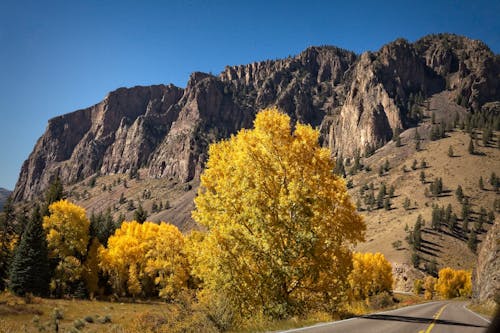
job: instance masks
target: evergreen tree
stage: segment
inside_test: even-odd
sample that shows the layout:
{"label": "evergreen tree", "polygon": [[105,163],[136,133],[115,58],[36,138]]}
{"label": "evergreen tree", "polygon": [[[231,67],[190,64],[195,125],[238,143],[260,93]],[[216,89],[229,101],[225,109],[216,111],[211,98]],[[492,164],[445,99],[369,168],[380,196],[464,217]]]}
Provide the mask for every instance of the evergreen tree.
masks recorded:
{"label": "evergreen tree", "polygon": [[460,184],[457,188],[456,192],[455,192],[457,199],[459,203],[462,203],[462,201],[464,197],[463,191],[461,186]]}
{"label": "evergreen tree", "polygon": [[471,251],[475,253],[477,249],[477,237],[475,232],[473,231],[471,231],[469,235],[468,243],[468,247],[469,247]]}
{"label": "evergreen tree", "polygon": [[61,181],[59,177],[58,177],[50,184],[49,188],[46,193],[45,198],[45,202],[41,209],[41,216],[48,216],[49,212],[48,208],[51,204],[64,198],[64,189]]}
{"label": "evergreen tree", "polygon": [[148,212],[147,211],[143,209],[142,204],[139,204],[138,208],[135,210],[134,215],[134,220],[135,220],[140,223],[141,223],[145,222],[148,216]]}
{"label": "evergreen tree", "polygon": [[405,210],[409,210],[410,206],[410,199],[406,197],[404,200],[403,207]]}
{"label": "evergreen tree", "polygon": [[391,209],[391,205],[390,198],[385,198],[384,201],[384,209],[388,211],[389,210]]}
{"label": "evergreen tree", "polygon": [[12,202],[12,198],[9,196],[6,201],[3,208],[3,212],[0,216],[0,291],[5,289],[5,281],[8,276],[8,267],[9,267],[12,254],[11,252],[10,245],[15,236],[16,232],[16,227],[15,223],[16,219],[16,216]]}
{"label": "evergreen tree", "polygon": [[23,295],[27,293],[31,293],[42,296],[47,294],[49,288],[50,274],[47,244],[46,236],[42,226],[42,217],[40,212],[40,208],[36,206],[17,247],[11,265],[9,287],[13,292],[19,295]]}
{"label": "evergreen tree", "polygon": [[449,157],[453,157],[454,156],[454,152],[452,146],[450,145],[448,149],[448,155]]}
{"label": "evergreen tree", "polygon": [[468,149],[469,154],[473,155],[475,154],[475,150],[473,141],[474,140],[470,139]]}
{"label": "evergreen tree", "polygon": [[484,182],[482,176],[480,176],[479,181],[479,186],[480,190],[484,190]]}
{"label": "evergreen tree", "polygon": [[413,169],[411,170],[416,170],[417,168],[417,163],[418,163],[416,159],[412,162],[411,168]]}
{"label": "evergreen tree", "polygon": [[422,170],[420,173],[420,181],[423,183],[425,183],[426,175],[425,177],[425,172]]}
{"label": "evergreen tree", "polygon": [[393,140],[395,143],[397,148],[401,146],[400,129],[399,127],[396,127],[393,132]]}

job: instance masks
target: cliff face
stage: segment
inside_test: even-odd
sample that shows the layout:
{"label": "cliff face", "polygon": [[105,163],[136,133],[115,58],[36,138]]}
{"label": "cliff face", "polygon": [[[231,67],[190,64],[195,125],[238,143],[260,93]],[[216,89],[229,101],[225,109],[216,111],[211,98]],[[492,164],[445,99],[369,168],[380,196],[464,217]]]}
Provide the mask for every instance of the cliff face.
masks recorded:
{"label": "cliff face", "polygon": [[390,140],[394,129],[411,127],[413,123],[409,113],[413,95],[429,96],[445,89],[452,90],[460,103],[476,111],[485,103],[500,100],[500,58],[492,53],[483,43],[452,35],[433,35],[424,38],[412,44],[404,40],[397,40],[383,47],[377,52],[367,52],[359,56],[349,51],[333,47],[311,47],[292,58],[227,67],[218,77],[202,73],[193,73],[185,89],[163,85],[116,90],[95,106],[51,119],[46,130],[23,166],[14,193],[15,200],[30,200],[43,191],[54,177],[59,176],[65,183],[72,183],[94,174],[124,173],[137,168],[147,168],[149,177],[174,179],[183,182],[198,177],[206,160],[208,145],[216,140],[227,137],[244,127],[251,127],[256,111],[275,104],[297,121],[308,123],[320,129],[322,143],[332,149],[332,154],[347,157],[371,147],[379,146]]}
{"label": "cliff face", "polygon": [[483,302],[488,300],[493,301],[500,299],[500,223],[498,218],[494,224],[488,232],[483,242],[478,255],[478,264],[474,276],[474,297]]}

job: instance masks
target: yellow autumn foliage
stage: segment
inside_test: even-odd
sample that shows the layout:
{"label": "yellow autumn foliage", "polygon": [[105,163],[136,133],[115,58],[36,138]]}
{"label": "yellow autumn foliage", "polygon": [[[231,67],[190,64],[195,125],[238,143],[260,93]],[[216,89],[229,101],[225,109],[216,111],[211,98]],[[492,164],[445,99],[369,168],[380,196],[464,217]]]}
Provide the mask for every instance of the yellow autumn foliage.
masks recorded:
{"label": "yellow autumn foliage", "polygon": [[444,298],[448,299],[456,297],[467,297],[471,295],[472,289],[472,272],[465,270],[455,270],[449,267],[445,267],[439,271],[438,278],[437,282],[435,286],[436,291]]}
{"label": "yellow autumn foliage", "polygon": [[392,289],[393,280],[392,267],[388,260],[380,253],[358,253],[353,254],[353,269],[349,277],[349,280],[353,299],[365,299],[376,294],[384,292],[390,292]]}
{"label": "yellow autumn foliage", "polygon": [[268,109],[258,113],[254,122],[254,129],[244,129],[229,139],[210,145],[206,169],[201,178],[201,185],[195,203],[194,219],[208,231],[197,244],[194,272],[203,282],[205,293],[224,294],[226,301],[232,304],[240,315],[252,315],[258,311],[276,318],[320,306],[333,311],[344,298],[349,285],[347,280],[352,264],[351,246],[364,238],[365,224],[357,213],[346,190],[344,180],[333,173],[334,164],[327,149],[321,148],[318,142],[319,132],[307,125],[297,124],[292,131],[289,117],[275,109]]}
{"label": "yellow autumn foliage", "polygon": [[83,208],[72,203],[66,200],[63,200],[52,203],[49,207],[50,215],[43,218],[43,227],[47,234],[47,239],[50,256],[61,259],[70,256],[82,257],[85,256],[89,239],[89,229],[90,223]]}
{"label": "yellow autumn foliage", "polygon": [[433,297],[435,290],[437,280],[436,278],[431,276],[427,276],[424,280],[424,282],[423,286],[425,290],[424,297],[427,300],[431,300]]}
{"label": "yellow autumn foliage", "polygon": [[66,200],[61,200],[50,204],[49,209],[50,215],[43,217],[43,227],[47,235],[47,240],[50,257],[58,261],[54,275],[51,281],[51,289],[58,294],[67,292],[71,285],[73,285],[83,277],[83,268],[81,260],[85,257],[89,240],[89,227],[90,223],[83,208],[72,203]]}
{"label": "yellow autumn foliage", "polygon": [[123,223],[108,240],[108,247],[99,249],[99,266],[109,278],[113,290],[120,295],[128,294],[134,296],[155,294],[165,298],[172,298],[186,286],[189,275],[189,266],[187,258],[184,252],[184,238],[181,232],[174,226],[163,222],[159,224],[148,222],[141,224],[135,221]]}

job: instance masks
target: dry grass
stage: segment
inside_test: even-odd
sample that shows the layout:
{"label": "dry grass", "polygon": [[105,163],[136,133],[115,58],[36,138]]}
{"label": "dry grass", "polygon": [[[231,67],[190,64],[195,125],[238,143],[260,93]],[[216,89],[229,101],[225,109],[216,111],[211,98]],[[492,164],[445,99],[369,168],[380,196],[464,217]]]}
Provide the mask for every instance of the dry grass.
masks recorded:
{"label": "dry grass", "polygon": [[471,303],[466,306],[473,311],[489,318],[493,318],[495,314],[500,312],[500,306],[491,300],[486,302],[480,303]]}
{"label": "dry grass", "polygon": [[[31,332],[38,332],[36,320],[45,327],[52,321],[54,309],[58,308],[62,315],[59,325],[60,331],[66,332],[74,328],[76,323],[84,323],[81,332],[185,332],[217,332],[216,328],[203,312],[194,304],[186,304],[182,301],[176,304],[168,304],[161,302],[127,303],[118,303],[98,301],[78,300],[62,300],[35,298],[27,300],[4,292],[0,296],[0,333]],[[423,301],[421,297],[405,295],[395,295],[396,302],[389,307],[374,309],[371,304],[363,301],[352,303],[342,316],[336,316],[323,312],[314,312],[301,317],[294,317],[286,320],[272,321],[262,317],[254,317],[233,332],[259,332],[288,329],[307,326],[322,322],[326,322],[377,311],[415,304]],[[112,319],[110,323],[102,323],[98,321],[106,316]],[[92,322],[85,321],[90,317]]]}
{"label": "dry grass", "polygon": [[[134,332],[133,326],[135,319],[147,313],[161,316],[172,312],[172,305],[160,302],[116,303],[110,302],[82,300],[46,299],[36,298],[32,303],[27,304],[24,298],[12,296],[10,293],[5,292],[0,295],[0,332],[37,332],[33,319],[37,316],[41,324],[45,326],[52,321],[53,312],[57,307],[64,317],[60,320],[60,327],[61,331],[68,331],[74,327],[75,321],[80,320],[84,321],[85,317],[92,317],[93,323],[85,323],[85,327],[80,331],[85,332]],[[111,323],[99,323],[107,316],[111,319]]]}

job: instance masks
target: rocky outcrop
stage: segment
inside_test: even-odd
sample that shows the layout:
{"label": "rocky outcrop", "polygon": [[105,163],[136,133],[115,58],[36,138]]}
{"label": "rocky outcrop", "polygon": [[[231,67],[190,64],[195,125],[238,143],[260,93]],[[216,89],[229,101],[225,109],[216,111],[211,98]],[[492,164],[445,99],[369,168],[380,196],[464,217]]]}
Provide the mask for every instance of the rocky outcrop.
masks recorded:
{"label": "rocky outcrop", "polygon": [[218,76],[193,72],[185,89],[162,85],[146,87],[121,88],[111,93],[101,102],[92,107],[51,119],[46,130],[22,168],[14,193],[15,200],[29,200],[45,189],[52,179],[58,176],[68,184],[95,174],[125,173],[138,168],[147,168],[149,177],[173,179],[183,183],[199,176],[207,156],[208,145],[216,140],[228,137],[242,128],[251,126],[256,111],[269,106],[277,106],[297,121],[310,124],[320,130],[322,144],[329,147],[334,155],[351,156],[358,152],[381,145],[390,140],[394,129],[412,127],[416,121],[408,113],[416,95],[425,97],[446,89],[453,90],[458,102],[476,111],[486,103],[500,100],[500,60],[483,43],[452,35],[432,35],[413,43],[397,40],[383,47],[377,52],[367,52],[359,56],[352,52],[334,47],[311,47],[296,56],[281,60],[257,62],[246,65],[228,67]]}
{"label": "rocky outcrop", "polygon": [[4,205],[11,193],[12,192],[8,190],[3,188],[0,188],[0,211],[2,210]]}
{"label": "rocky outcrop", "polygon": [[500,220],[497,218],[493,226],[491,227],[482,243],[482,245],[478,254],[478,262],[473,281],[474,297],[481,302],[488,301],[494,301],[500,299]]}

